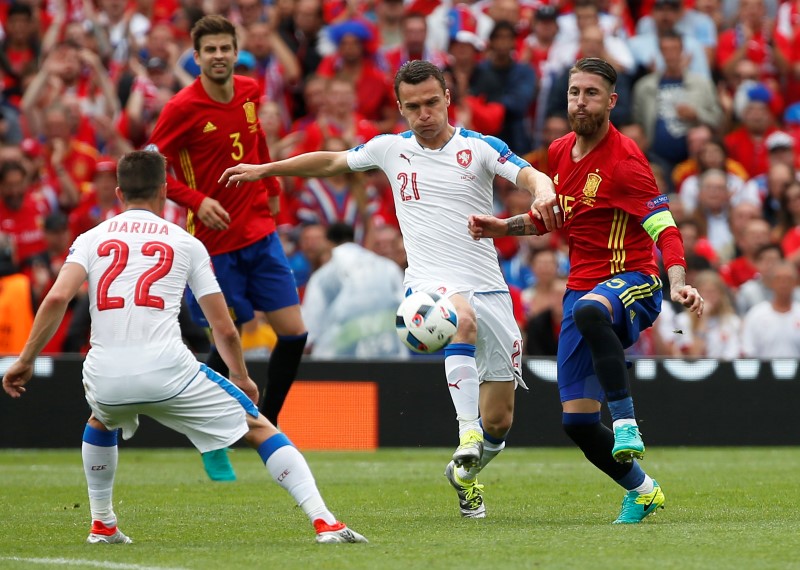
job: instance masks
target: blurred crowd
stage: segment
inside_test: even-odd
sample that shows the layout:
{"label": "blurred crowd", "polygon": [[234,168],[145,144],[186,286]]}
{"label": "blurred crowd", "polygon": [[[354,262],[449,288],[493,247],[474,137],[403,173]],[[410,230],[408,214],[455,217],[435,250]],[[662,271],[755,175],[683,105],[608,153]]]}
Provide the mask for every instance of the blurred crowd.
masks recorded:
{"label": "blurred crowd", "polygon": [[[20,0],[0,2],[0,353],[15,353],[27,336],[35,310],[57,274],[74,237],[120,211],[114,192],[116,160],[127,150],[143,148],[165,102],[200,73],[192,55],[190,28],[204,14],[222,14],[236,24],[240,49],[235,72],[256,78],[264,91],[259,115],[274,160],[316,150],[344,150],[382,133],[406,131],[397,109],[391,80],[399,66],[410,59],[426,59],[442,67],[451,92],[451,123],[498,137],[537,168],[548,173],[547,145],[569,131],[565,98],[569,67],[580,57],[601,57],[617,68],[619,99],[611,121],[646,154],[682,233],[689,266],[688,279],[706,299],[706,316],[695,320],[667,302],[656,326],[631,349],[631,356],[800,357],[800,292],[797,273],[800,260],[800,185],[797,150],[800,139],[800,0],[428,0]],[[351,226],[358,244],[405,267],[404,253],[389,185],[381,173],[372,171],[322,179],[284,179],[279,229],[301,293],[311,274],[327,262],[335,245],[326,239],[326,227],[339,222]],[[568,263],[565,242],[557,235],[495,241],[529,354],[554,355]],[[46,350],[51,353],[85,351],[88,346],[88,298],[71,305],[69,317]],[[499,179],[495,188],[496,213],[514,215],[530,208],[530,196]],[[273,339],[267,323],[258,319],[244,328],[245,345],[254,353],[267,352]],[[188,344],[200,352],[207,348],[206,334],[182,318]],[[170,202],[164,217],[182,225],[187,213]]]}

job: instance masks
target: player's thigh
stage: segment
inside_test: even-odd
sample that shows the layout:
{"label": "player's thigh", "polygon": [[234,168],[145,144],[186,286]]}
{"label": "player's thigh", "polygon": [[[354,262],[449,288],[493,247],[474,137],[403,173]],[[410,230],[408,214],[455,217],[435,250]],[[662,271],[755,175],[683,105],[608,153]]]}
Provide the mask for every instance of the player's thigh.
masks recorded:
{"label": "player's thigh", "polygon": [[255,405],[241,390],[228,380],[202,364],[201,369],[195,378],[180,394],[166,401],[142,405],[141,413],[176,431],[185,435],[201,453],[230,446],[250,431],[246,416],[258,417],[258,411]]}
{"label": "player's thigh", "polygon": [[574,303],[584,295],[587,291],[574,291],[568,290],[564,297],[563,304],[563,314],[557,354],[557,371],[559,392],[561,403],[586,398],[600,402],[604,401],[604,392],[594,371],[591,354],[588,347],[574,321],[573,314]]}
{"label": "player's thigh", "polygon": [[522,380],[521,369],[522,341],[520,330],[514,318],[510,295],[506,293],[482,293],[474,295],[473,302],[477,319],[476,361],[480,381],[493,381],[508,382],[525,386]]}
{"label": "player's thigh", "polygon": [[629,272],[620,274],[597,285],[591,292],[606,299],[612,307],[613,328],[625,348],[629,347],[638,339],[640,332],[651,326],[659,314],[662,300],[662,283],[658,277],[637,272]]}
{"label": "player's thigh", "polygon": [[242,250],[242,261],[245,267],[246,281],[246,296],[255,310],[259,310],[269,313],[300,304],[295,280],[277,233],[273,232],[261,240]]}
{"label": "player's thigh", "polygon": [[112,431],[117,429],[121,429],[123,438],[127,440],[133,437],[139,426],[139,411],[138,407],[133,405],[111,406],[99,403],[94,399],[91,393],[86,393],[86,399],[91,409],[93,417],[104,426],[107,430]]}

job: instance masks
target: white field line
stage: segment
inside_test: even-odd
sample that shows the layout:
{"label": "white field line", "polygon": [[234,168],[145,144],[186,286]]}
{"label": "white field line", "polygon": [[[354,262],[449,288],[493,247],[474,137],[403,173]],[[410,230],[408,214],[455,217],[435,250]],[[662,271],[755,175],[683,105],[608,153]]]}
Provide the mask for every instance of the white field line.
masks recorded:
{"label": "white field line", "polygon": [[77,565],[115,570],[185,570],[180,568],[172,568],[122,563],[117,563],[106,561],[101,561],[61,558],[34,558],[22,557],[0,556],[0,560],[5,560],[15,562],[21,562],[33,564],[60,566],[73,566]]}

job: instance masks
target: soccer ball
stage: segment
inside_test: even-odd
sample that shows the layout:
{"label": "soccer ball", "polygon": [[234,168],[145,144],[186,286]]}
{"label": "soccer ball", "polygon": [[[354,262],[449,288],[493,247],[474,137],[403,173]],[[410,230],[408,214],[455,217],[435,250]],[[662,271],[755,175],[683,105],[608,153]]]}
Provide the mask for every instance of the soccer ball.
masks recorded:
{"label": "soccer ball", "polygon": [[448,298],[437,293],[414,292],[403,300],[397,311],[396,322],[396,331],[402,342],[415,352],[424,353],[433,353],[439,351],[450,343],[457,331],[458,321],[455,307]]}

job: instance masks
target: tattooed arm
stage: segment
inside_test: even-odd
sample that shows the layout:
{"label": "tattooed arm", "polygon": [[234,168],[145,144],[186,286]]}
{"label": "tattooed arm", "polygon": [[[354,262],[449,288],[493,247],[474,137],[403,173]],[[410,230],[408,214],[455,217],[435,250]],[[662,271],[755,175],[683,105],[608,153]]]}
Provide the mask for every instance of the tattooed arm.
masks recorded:
{"label": "tattooed arm", "polygon": [[481,215],[470,215],[468,223],[468,227],[471,237],[476,240],[483,238],[490,238],[508,236],[541,235],[541,231],[534,222],[532,216],[527,213],[505,219],[501,219],[493,216]]}

